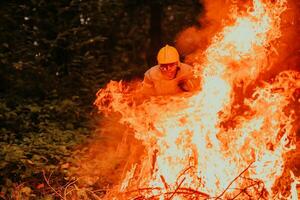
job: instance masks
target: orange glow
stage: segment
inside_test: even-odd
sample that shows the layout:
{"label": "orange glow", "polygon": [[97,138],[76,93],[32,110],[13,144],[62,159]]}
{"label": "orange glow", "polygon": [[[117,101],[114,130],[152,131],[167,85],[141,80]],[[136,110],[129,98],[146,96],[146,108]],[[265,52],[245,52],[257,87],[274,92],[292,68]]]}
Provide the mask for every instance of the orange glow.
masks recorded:
{"label": "orange glow", "polygon": [[[280,29],[281,15],[286,9],[286,0],[280,0],[269,2],[253,0],[253,6],[241,13],[233,4],[231,17],[236,20],[225,27],[212,38],[212,42],[204,54],[203,63],[195,63],[195,75],[202,77],[202,90],[194,94],[180,94],[176,96],[152,97],[139,104],[132,100],[135,96],[135,92],[125,82],[111,82],[97,93],[97,99],[95,103],[102,112],[118,111],[122,114],[121,122],[133,128],[135,132],[135,137],[141,141],[147,150],[147,154],[143,156],[141,161],[130,168],[119,187],[111,191],[109,199],[133,199],[139,197],[158,199],[230,199],[257,199],[261,198],[270,199],[295,199],[295,177],[291,174],[291,190],[288,197],[283,191],[274,193],[275,181],[282,176],[284,169],[284,155],[295,148],[294,140],[295,134],[294,126],[295,116],[294,111],[288,108],[293,98],[293,94],[300,86],[300,73],[295,71],[285,71],[278,74],[272,82],[260,84],[252,92],[252,96],[243,98],[241,102],[236,103],[234,87],[246,87],[256,81],[260,74],[269,69],[267,58],[275,50],[270,47],[272,42],[280,39],[281,33]],[[234,114],[238,106],[240,113]]]}

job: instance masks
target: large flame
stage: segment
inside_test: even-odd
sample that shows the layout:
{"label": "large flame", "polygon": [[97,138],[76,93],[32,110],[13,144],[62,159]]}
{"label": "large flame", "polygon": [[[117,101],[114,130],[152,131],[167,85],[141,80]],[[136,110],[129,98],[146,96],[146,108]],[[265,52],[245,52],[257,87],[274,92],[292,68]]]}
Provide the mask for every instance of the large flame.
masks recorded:
{"label": "large flame", "polygon": [[280,16],[286,9],[286,0],[269,1],[253,0],[252,6],[242,13],[236,6],[232,6],[231,15],[234,20],[221,31],[213,37],[211,45],[206,49],[205,53],[193,56],[204,56],[202,63],[195,63],[195,75],[201,77],[202,90],[194,94],[183,94],[175,96],[153,97],[138,104],[132,100],[134,94],[124,82],[110,82],[106,88],[100,90],[95,104],[104,112],[116,111],[122,114],[121,122],[133,128],[135,132],[135,137],[141,141],[147,150],[147,154],[142,157],[140,162],[130,168],[117,190],[110,198],[121,199],[139,198],[144,199],[206,199],[210,198],[221,199],[297,199],[297,194],[294,186],[295,182],[292,171],[290,177],[291,191],[287,193],[276,188],[276,181],[283,175],[285,162],[284,156],[295,147],[295,133],[294,122],[296,117],[293,110],[289,109],[295,91],[300,88],[300,73],[295,71],[285,71],[280,73],[271,81],[262,83],[253,90],[251,96],[237,97],[236,88],[245,88],[256,81],[260,74],[269,70],[268,58],[275,50],[271,43],[281,38]]}

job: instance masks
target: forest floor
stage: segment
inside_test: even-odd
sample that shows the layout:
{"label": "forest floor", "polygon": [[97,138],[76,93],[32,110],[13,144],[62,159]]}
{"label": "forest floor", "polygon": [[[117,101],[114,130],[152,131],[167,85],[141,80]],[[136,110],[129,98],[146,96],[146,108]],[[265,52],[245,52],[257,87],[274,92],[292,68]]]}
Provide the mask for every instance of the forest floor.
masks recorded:
{"label": "forest floor", "polygon": [[[141,142],[135,139],[131,129],[119,123],[120,116],[114,113],[106,117],[99,114],[95,108],[91,109],[81,105],[78,96],[67,99],[57,99],[38,101],[28,100],[24,101],[7,98],[0,100],[0,117],[1,129],[0,142],[1,146],[0,155],[3,159],[0,160],[0,182],[1,188],[0,199],[48,199],[101,199],[107,191],[121,181],[126,169],[134,163],[138,162],[145,150]],[[287,165],[299,178],[300,174],[300,142],[298,133],[297,148],[289,157]]]}

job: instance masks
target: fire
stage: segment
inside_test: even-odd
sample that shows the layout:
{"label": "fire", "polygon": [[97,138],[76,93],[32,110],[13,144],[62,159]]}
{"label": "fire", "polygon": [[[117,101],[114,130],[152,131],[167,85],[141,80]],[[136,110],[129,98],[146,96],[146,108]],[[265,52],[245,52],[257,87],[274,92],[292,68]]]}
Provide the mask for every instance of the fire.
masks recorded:
{"label": "fire", "polygon": [[269,70],[268,57],[276,51],[272,43],[280,38],[280,16],[286,9],[286,0],[269,1],[253,0],[253,5],[246,11],[240,12],[235,4],[232,8],[231,16],[233,22],[224,27],[222,31],[215,35],[210,46],[205,50],[203,63],[195,63],[195,75],[202,77],[202,90],[194,94],[182,94],[175,96],[152,97],[141,103],[132,100],[135,96],[135,91],[124,82],[111,82],[97,93],[97,99],[95,103],[102,112],[108,113],[112,111],[116,111],[122,114],[121,122],[131,127],[135,133],[135,137],[141,141],[147,150],[147,154],[142,157],[140,162],[131,167],[116,191],[111,192],[109,199],[129,199],[133,198],[148,199],[258,199],[297,199],[297,193],[295,189],[296,180],[291,171],[290,180],[291,190],[287,196],[283,191],[275,190],[276,182],[283,174],[286,154],[295,148],[295,112],[289,108],[295,91],[300,88],[300,73],[295,71],[285,71],[278,74],[274,80],[256,86],[251,95],[237,98],[236,88],[244,89],[253,84],[262,73]]}

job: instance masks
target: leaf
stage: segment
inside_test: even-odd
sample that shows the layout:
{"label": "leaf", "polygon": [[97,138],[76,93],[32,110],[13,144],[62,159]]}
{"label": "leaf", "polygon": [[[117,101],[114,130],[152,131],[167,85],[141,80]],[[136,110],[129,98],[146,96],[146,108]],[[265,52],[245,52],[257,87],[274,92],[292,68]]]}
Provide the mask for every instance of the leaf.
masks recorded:
{"label": "leaf", "polygon": [[30,195],[32,191],[33,190],[29,187],[23,187],[20,191],[21,193],[27,196],[31,196]]}
{"label": "leaf", "polygon": [[29,107],[30,111],[35,113],[36,112],[41,112],[41,107],[33,105],[30,105]]}
{"label": "leaf", "polygon": [[0,160],[0,169],[2,169],[9,163],[7,162],[2,160],[1,162]]}
{"label": "leaf", "polygon": [[70,167],[70,164],[68,163],[64,163],[66,164],[62,164],[61,167],[62,169],[66,169]]}
{"label": "leaf", "polygon": [[50,195],[46,195],[44,198],[44,200],[53,200],[54,198],[54,197]]}
{"label": "leaf", "polygon": [[36,188],[39,189],[44,188],[44,183],[41,183],[37,185]]}
{"label": "leaf", "polygon": [[4,192],[0,192],[0,197],[4,199],[5,199],[5,193]]}
{"label": "leaf", "polygon": [[34,164],[31,160],[27,159],[26,161],[30,164],[33,165]]}

